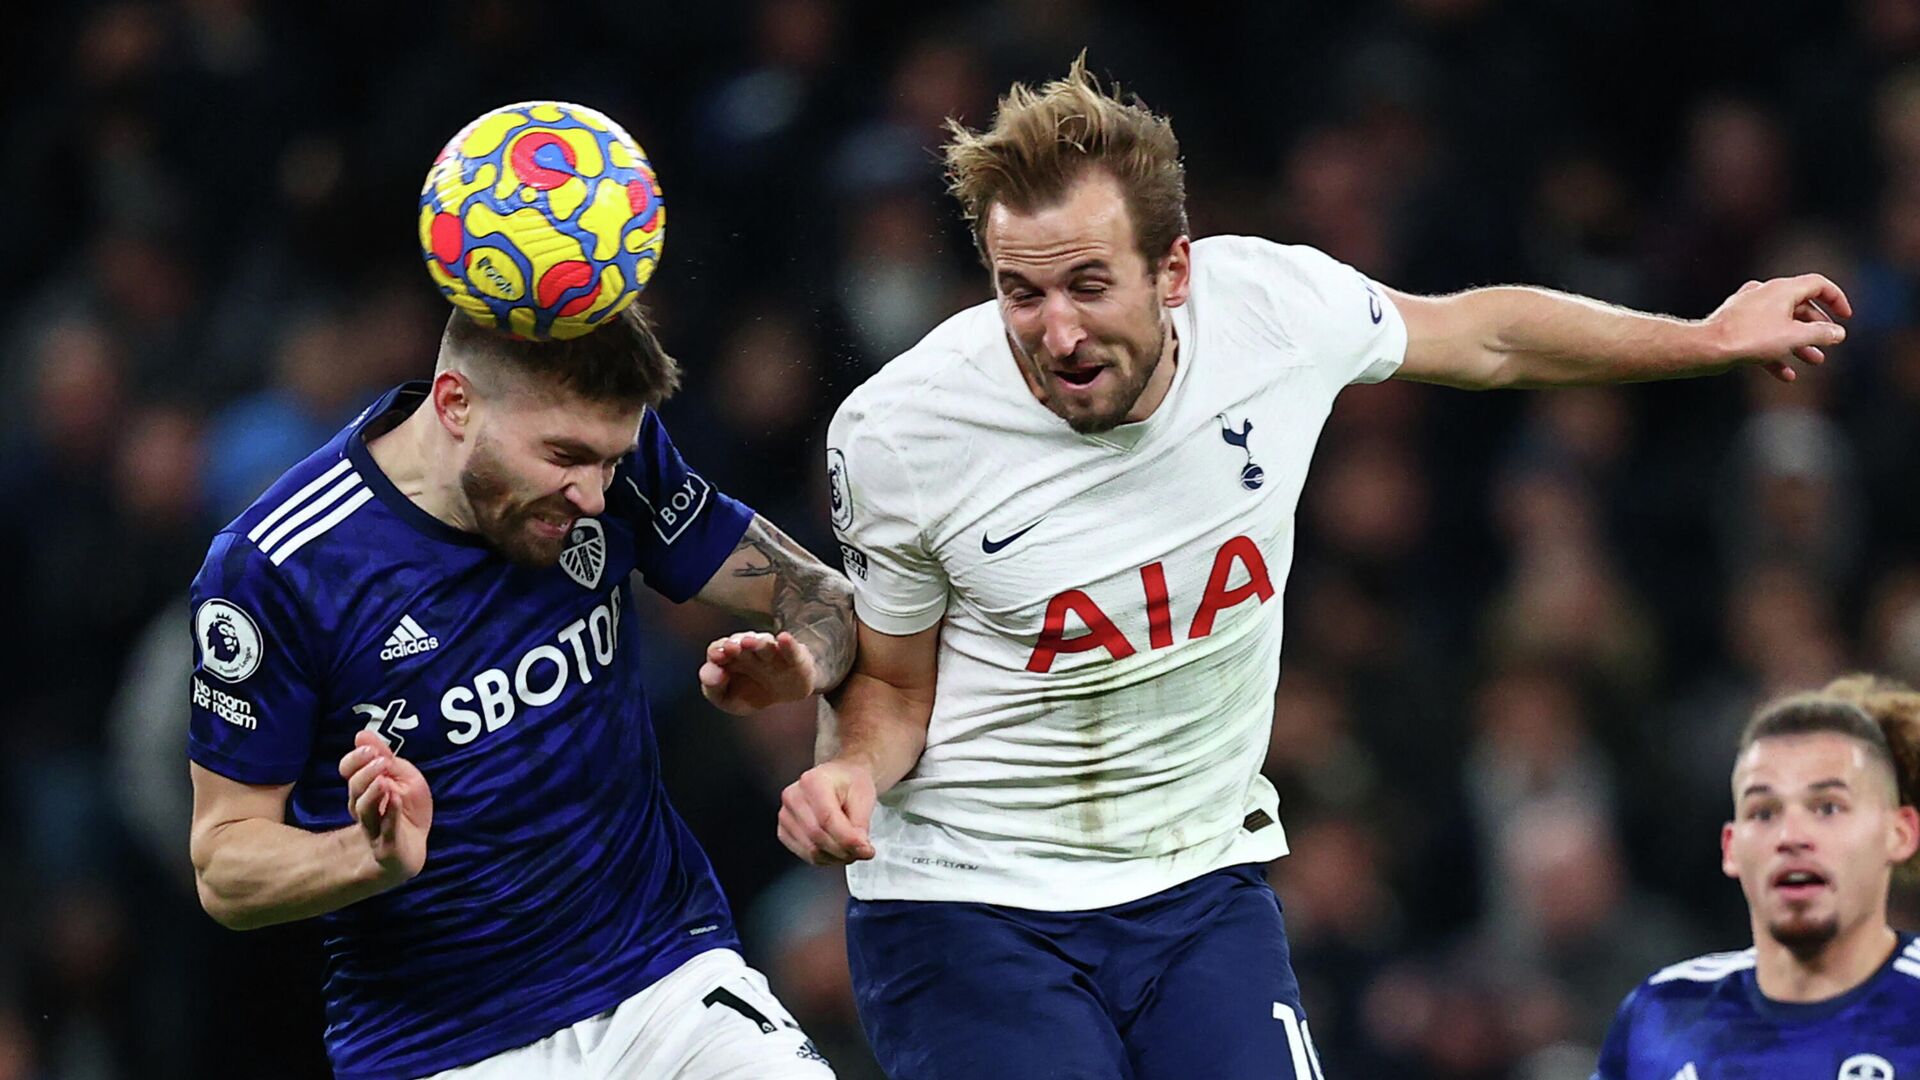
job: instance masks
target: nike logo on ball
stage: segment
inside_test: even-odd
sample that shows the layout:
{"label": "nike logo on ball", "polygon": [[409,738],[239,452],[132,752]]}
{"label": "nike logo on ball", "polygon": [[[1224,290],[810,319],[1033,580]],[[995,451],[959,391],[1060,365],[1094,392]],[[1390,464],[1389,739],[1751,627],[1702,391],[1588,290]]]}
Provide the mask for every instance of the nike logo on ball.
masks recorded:
{"label": "nike logo on ball", "polygon": [[984,533],[982,539],[982,550],[987,554],[995,554],[1017,540],[1038,525],[1045,518],[1039,519],[1020,530],[997,541]]}

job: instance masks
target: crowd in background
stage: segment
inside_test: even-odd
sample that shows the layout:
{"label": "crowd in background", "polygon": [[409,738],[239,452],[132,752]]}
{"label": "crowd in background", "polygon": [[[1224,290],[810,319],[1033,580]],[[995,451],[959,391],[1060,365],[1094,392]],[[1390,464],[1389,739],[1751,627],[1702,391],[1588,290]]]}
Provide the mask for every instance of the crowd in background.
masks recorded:
{"label": "crowd in background", "polygon": [[[905,6],[837,0],[265,4],[259,0],[132,0],[27,6],[0,37],[4,305],[0,307],[0,604],[13,626],[0,680],[0,1080],[324,1076],[318,938],[310,925],[233,935],[199,912],[186,855],[187,586],[213,532],[388,385],[429,372],[446,307],[418,263],[414,197],[435,151],[473,115],[527,97],[583,101],[619,119],[652,154],[671,210],[664,262],[644,297],[688,377],[662,418],[694,466],[830,559],[820,436],[840,397],[945,316],[990,294],[935,160],[945,117],[983,125],[1008,82],[1057,76],[1078,51],[1174,119],[1188,166],[1194,234],[1238,232],[1315,245],[1403,291],[1529,281],[1695,318],[1748,279],[1818,269],[1846,288],[1859,315],[1829,366],[1786,386],[1758,373],[1641,387],[1478,395],[1392,382],[1341,396],[1304,494],[1268,769],[1295,852],[1273,866],[1320,1055],[1334,1077],[1583,1080],[1618,998],[1657,966],[1749,940],[1743,903],[1717,867],[1734,737],[1756,702],[1861,667],[1920,681],[1920,3],[1915,0],[1226,0],[1185,5],[999,0]],[[711,612],[647,602],[643,638],[670,793],[716,863],[755,961],[846,1078],[871,1078],[844,965],[841,875],[798,865],[773,836],[778,793],[810,760],[811,707],[729,719],[702,703],[693,675],[703,642],[734,627]],[[1920,926],[1920,905],[1902,891],[1897,919]]]}

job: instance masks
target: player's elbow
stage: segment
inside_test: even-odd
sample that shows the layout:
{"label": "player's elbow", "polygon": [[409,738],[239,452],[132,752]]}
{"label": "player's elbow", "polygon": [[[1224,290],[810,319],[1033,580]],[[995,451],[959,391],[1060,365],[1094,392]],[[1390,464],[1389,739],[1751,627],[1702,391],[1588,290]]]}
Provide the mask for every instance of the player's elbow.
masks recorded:
{"label": "player's elbow", "polygon": [[1544,384],[1527,376],[1517,354],[1490,352],[1475,369],[1473,382],[1465,388],[1473,390],[1499,390],[1532,388]]}
{"label": "player's elbow", "polygon": [[220,893],[203,875],[196,873],[196,885],[199,902],[203,910],[217,923],[226,929],[238,931],[253,929],[259,924],[248,918],[247,913]]}
{"label": "player's elbow", "polygon": [[1521,354],[1503,349],[1495,343],[1476,343],[1410,350],[1397,374],[1402,379],[1464,390],[1478,391],[1517,388],[1527,385],[1524,359]]}
{"label": "player's elbow", "polygon": [[214,838],[215,830],[203,831],[196,829],[190,845],[190,854],[198,899],[202,909],[222,927],[232,930],[246,930],[265,925],[234,896],[231,889],[223,889],[221,871],[217,857],[218,846]]}
{"label": "player's elbow", "polygon": [[253,905],[249,905],[221,893],[202,880],[198,884],[198,894],[202,908],[214,921],[227,930],[236,931],[249,931],[275,925],[286,920],[272,911]]}
{"label": "player's elbow", "polygon": [[842,574],[827,570],[821,574],[820,590],[823,600],[828,607],[831,621],[837,631],[843,633],[851,640],[857,641],[858,625],[855,613],[854,589],[850,581]]}
{"label": "player's elbow", "polygon": [[240,919],[235,911],[224,904],[219,897],[203,884],[200,888],[199,895],[202,908],[216,923],[229,930],[243,930],[249,928],[244,920]]}
{"label": "player's elbow", "polygon": [[1525,354],[1503,347],[1498,341],[1488,341],[1463,348],[1448,366],[1446,384],[1463,390],[1482,391],[1522,388],[1529,384]]}

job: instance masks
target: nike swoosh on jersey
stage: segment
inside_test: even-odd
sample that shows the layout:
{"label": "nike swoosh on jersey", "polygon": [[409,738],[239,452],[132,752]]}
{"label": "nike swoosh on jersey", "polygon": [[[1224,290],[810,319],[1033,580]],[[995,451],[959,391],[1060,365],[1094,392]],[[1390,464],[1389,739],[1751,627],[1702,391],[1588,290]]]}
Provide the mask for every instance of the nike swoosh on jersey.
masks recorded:
{"label": "nike swoosh on jersey", "polygon": [[983,532],[982,541],[983,552],[993,554],[998,552],[1017,540],[1038,525],[1045,518],[1043,517],[1014,533],[996,541]]}

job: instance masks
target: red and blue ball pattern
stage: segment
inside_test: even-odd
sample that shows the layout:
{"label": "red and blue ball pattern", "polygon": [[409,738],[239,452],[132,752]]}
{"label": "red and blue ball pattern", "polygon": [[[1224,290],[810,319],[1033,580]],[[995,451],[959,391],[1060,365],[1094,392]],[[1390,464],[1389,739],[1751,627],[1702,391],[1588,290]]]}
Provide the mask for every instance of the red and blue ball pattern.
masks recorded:
{"label": "red and blue ball pattern", "polygon": [[448,143],[427,176],[420,199],[419,236],[428,272],[448,299],[482,325],[538,340],[575,338],[606,322],[632,301],[654,272],[664,241],[665,210],[658,181],[643,150],[623,129],[597,110],[561,102],[527,102],[498,108],[477,118]]}

